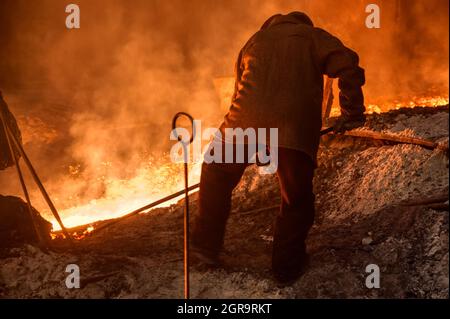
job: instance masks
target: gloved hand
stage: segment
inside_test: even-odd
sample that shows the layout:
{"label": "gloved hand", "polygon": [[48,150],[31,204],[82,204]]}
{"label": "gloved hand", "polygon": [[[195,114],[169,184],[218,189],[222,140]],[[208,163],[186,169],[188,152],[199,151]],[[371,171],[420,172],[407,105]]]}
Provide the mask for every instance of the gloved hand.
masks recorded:
{"label": "gloved hand", "polygon": [[361,115],[363,116],[354,117],[340,116],[336,121],[333,126],[334,130],[334,132],[339,133],[345,133],[345,131],[354,129],[360,127],[364,126],[366,120],[365,115]]}

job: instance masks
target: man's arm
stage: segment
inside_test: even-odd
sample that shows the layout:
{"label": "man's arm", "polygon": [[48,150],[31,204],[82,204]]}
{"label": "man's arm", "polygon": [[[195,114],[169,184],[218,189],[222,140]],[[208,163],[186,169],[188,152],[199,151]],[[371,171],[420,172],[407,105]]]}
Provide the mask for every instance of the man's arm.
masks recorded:
{"label": "man's arm", "polygon": [[355,52],[343,45],[341,41],[322,29],[316,28],[314,35],[315,46],[319,65],[321,69],[322,73],[332,78],[339,78],[338,85],[340,91],[339,96],[342,118],[345,121],[364,122],[365,118],[364,113],[365,109],[364,104],[364,99],[362,87],[365,83],[365,77],[364,70],[359,65],[359,57]]}

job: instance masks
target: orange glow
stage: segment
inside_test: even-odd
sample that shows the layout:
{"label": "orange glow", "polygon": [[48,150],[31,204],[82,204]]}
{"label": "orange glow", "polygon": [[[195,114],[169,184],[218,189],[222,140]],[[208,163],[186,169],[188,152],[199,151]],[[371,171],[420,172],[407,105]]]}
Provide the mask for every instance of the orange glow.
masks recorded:
{"label": "orange glow", "polygon": [[[418,106],[425,107],[434,107],[449,104],[449,97],[437,96],[430,96],[428,97],[415,97],[409,100],[395,101],[388,102],[375,104],[371,103],[366,105],[366,114],[369,114],[385,112],[391,110],[398,109],[406,107],[414,107]],[[333,105],[330,116],[340,116],[340,110],[337,105]]]}
{"label": "orange glow", "polygon": [[[170,163],[166,165],[152,169],[143,169],[138,171],[137,175],[128,180],[124,180],[109,178],[105,177],[105,183],[106,191],[103,197],[91,200],[85,204],[75,206],[60,210],[64,225],[68,228],[92,223],[101,220],[117,218],[157,200],[183,189],[184,185],[182,173],[182,164]],[[198,163],[190,165],[189,174],[190,185],[194,184],[199,182],[201,163]],[[160,207],[167,207],[177,202],[182,196],[160,205]],[[60,225],[52,218],[53,229],[56,231],[60,230]],[[88,230],[88,233],[95,229],[91,226]],[[87,233],[83,233],[83,238]]]}

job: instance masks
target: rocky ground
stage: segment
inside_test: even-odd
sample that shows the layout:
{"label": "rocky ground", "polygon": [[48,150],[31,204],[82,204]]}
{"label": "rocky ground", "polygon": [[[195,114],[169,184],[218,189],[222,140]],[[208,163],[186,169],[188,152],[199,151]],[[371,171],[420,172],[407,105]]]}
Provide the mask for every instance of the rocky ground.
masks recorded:
{"label": "rocky ground", "polygon": [[[248,169],[241,183],[234,192],[232,213],[228,225],[223,255],[224,267],[216,270],[191,270],[192,297],[197,298],[449,298],[448,205],[448,185],[449,181],[448,158],[441,150],[429,150],[419,146],[382,143],[351,137],[329,136],[322,139],[319,155],[319,165],[315,176],[316,202],[316,221],[308,240],[308,249],[311,255],[311,266],[304,276],[290,287],[279,288],[270,275],[272,221],[280,200],[276,176],[260,176],[255,168]],[[30,245],[3,252],[0,261],[0,296],[8,298],[177,298],[183,297],[183,200],[171,207],[154,209],[148,213],[136,216],[77,241],[75,247],[62,246],[55,252],[45,253]],[[402,109],[368,117],[367,129],[424,138],[448,145],[448,106],[434,108]],[[67,264],[80,265],[82,289],[67,289],[65,284]],[[368,289],[365,284],[367,274],[365,270],[368,264],[377,264],[381,272],[380,289]],[[197,194],[192,194],[192,212],[194,219],[197,211]],[[427,198],[434,198],[433,204],[420,202]]]}

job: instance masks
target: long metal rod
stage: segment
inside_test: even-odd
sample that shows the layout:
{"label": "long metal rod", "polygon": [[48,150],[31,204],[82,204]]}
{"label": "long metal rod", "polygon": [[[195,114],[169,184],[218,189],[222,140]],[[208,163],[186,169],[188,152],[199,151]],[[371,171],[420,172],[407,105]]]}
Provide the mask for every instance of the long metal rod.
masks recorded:
{"label": "long metal rod", "polygon": [[37,238],[42,248],[47,249],[48,247],[47,243],[42,237],[37,225],[36,220],[33,213],[31,202],[29,195],[19,163],[19,159],[18,159],[14,150],[11,142],[11,138],[9,133],[6,120],[4,118],[3,113],[0,109],[0,115],[1,121],[3,125],[5,135],[10,153],[12,159],[16,168],[16,170],[22,189],[25,198],[27,203],[28,212]]}
{"label": "long metal rod", "polygon": [[[94,232],[97,232],[101,230],[111,226],[119,222],[143,212],[166,202],[173,199],[185,194],[186,190],[182,190],[170,195],[169,195],[149,204],[135,210],[127,214],[110,221],[96,228],[95,228]],[[193,185],[188,188],[188,192],[192,191],[200,187],[200,183]]]}
{"label": "long metal rod", "polygon": [[[188,173],[188,167],[189,151],[188,147],[193,141],[195,137],[196,133],[195,123],[193,117],[189,114],[185,112],[179,112],[173,117],[172,124],[172,134],[177,137],[178,141],[182,144],[183,148],[184,167],[185,195],[184,225],[184,291],[184,295],[185,299],[190,299],[190,283],[189,260],[189,196]],[[185,116],[190,120],[192,127],[192,133],[190,137],[189,141],[185,141],[180,135],[178,135],[176,130],[177,126],[177,121],[181,116]]]}
{"label": "long metal rod", "polygon": [[[184,222],[184,272],[185,280],[184,293],[185,299],[189,299],[190,297],[189,262],[189,202],[188,179],[188,165],[186,160],[184,166],[185,188],[185,199]],[[184,151],[186,152],[186,148]]]}
{"label": "long metal rod", "polygon": [[[432,141],[420,138],[410,137],[404,136],[400,136],[392,134],[366,130],[351,130],[353,131],[348,131],[343,134],[348,136],[381,140],[389,141],[401,144],[409,144],[418,145],[428,149],[433,149],[438,148],[439,144]],[[443,149],[449,149],[444,147]]]}
{"label": "long metal rod", "polygon": [[50,198],[46,190],[36,172],[32,164],[24,150],[22,146],[12,133],[8,127],[6,127],[17,149],[18,149],[34,180],[41,192],[46,202],[55,218],[60,226],[63,233],[71,242],[72,238],[71,236],[65,227],[62,221],[56,208]]}

